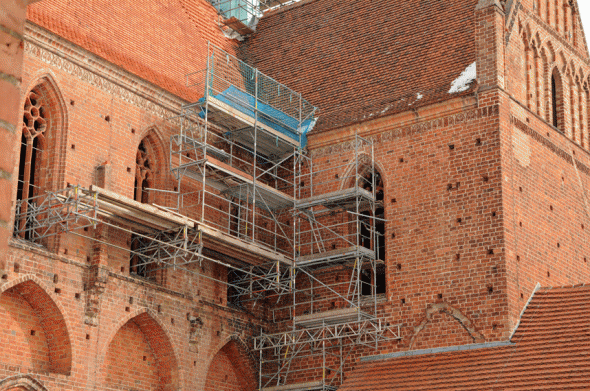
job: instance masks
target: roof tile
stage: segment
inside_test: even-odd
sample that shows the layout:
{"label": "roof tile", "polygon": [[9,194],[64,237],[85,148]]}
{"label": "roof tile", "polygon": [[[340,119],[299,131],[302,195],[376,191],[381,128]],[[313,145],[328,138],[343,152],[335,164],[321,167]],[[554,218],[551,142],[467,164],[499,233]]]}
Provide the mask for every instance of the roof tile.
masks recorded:
{"label": "roof tile", "polygon": [[[475,6],[478,0],[457,0],[435,1],[413,0],[400,1],[382,0],[312,0],[266,14],[258,24],[257,32],[242,45],[241,51],[244,58],[266,73],[299,92],[311,103],[320,108],[321,112],[317,128],[324,129],[390,114],[426,104],[448,99],[451,84],[475,59]],[[455,96],[471,93],[474,87],[473,82],[471,88]]]}
{"label": "roof tile", "polygon": [[523,315],[518,329],[512,338],[513,345],[453,352],[408,356],[392,359],[362,362],[350,374],[339,391],[386,390],[565,390],[587,389],[590,376],[590,318],[588,310],[590,299],[590,287],[578,286],[553,289],[543,288],[536,293]]}

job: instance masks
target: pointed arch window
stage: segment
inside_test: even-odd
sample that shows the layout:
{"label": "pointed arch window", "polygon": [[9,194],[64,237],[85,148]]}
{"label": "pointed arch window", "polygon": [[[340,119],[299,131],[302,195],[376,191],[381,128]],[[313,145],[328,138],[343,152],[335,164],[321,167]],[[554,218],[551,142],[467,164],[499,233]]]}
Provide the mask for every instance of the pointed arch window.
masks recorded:
{"label": "pointed arch window", "polygon": [[45,180],[44,175],[47,163],[46,158],[47,141],[50,132],[49,128],[50,118],[47,100],[41,86],[37,86],[27,94],[24,105],[18,174],[17,195],[15,226],[15,236],[28,240],[34,240],[34,234],[30,208],[37,202],[36,197],[41,195]]}
{"label": "pointed arch window", "polygon": [[551,114],[552,125],[562,132],[564,132],[563,119],[564,121],[563,93],[562,82],[561,77],[557,69],[554,69],[551,76]]}
{"label": "pointed arch window", "polygon": [[52,78],[48,76],[38,79],[38,82],[25,96],[22,108],[21,139],[16,192],[14,228],[13,236],[41,244],[52,250],[56,249],[57,241],[39,237],[35,228],[41,213],[36,206],[43,202],[43,198],[46,191],[57,190],[64,187],[65,142],[66,138],[67,115],[60,92]]}
{"label": "pointed arch window", "polygon": [[[153,145],[147,136],[139,144],[136,153],[136,165],[134,187],[134,200],[143,203],[148,203],[152,202],[149,189],[154,186],[155,155]],[[129,271],[134,275],[146,278],[156,277],[150,274],[149,254],[142,255],[145,249],[150,247],[150,240],[132,233],[130,250],[131,248]]]}
{"label": "pointed arch window", "polygon": [[139,202],[144,203],[149,203],[149,189],[153,184],[153,176],[152,149],[147,140],[145,139],[140,142],[136,155],[136,169],[134,189],[134,199]]}
{"label": "pointed arch window", "polygon": [[46,143],[48,118],[47,109],[40,93],[34,88],[27,96],[25,100],[23,119],[23,126],[21,140],[21,148],[19,166],[19,171],[17,193],[17,200],[22,200],[39,194],[39,167],[38,163],[42,162],[44,148]]}

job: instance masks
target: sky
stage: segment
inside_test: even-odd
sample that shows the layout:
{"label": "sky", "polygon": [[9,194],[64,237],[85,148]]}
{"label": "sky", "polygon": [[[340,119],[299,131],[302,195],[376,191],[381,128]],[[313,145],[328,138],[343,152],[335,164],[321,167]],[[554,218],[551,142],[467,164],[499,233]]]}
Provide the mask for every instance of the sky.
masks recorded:
{"label": "sky", "polygon": [[590,0],[578,0],[578,4],[581,16],[582,22],[586,37],[586,41],[590,44]]}

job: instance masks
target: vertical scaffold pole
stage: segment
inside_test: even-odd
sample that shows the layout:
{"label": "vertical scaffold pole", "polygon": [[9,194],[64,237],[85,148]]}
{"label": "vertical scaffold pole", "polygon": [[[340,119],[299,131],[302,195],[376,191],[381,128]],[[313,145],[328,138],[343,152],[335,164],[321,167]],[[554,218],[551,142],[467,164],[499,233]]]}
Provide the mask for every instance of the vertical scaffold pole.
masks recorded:
{"label": "vertical scaffold pole", "polygon": [[[263,357],[263,350],[260,345],[259,348],[259,390],[261,390],[263,385],[262,382],[263,364],[264,366]],[[260,331],[260,335],[262,338],[263,332],[262,327]],[[261,343],[262,339],[261,337],[261,339],[259,343]]]}
{"label": "vertical scaffold pole", "polygon": [[375,259],[372,263],[373,283],[372,291],[373,295],[374,307],[374,316],[377,312],[376,271],[377,271],[376,266],[377,260],[379,257],[379,239],[376,230],[376,189],[375,165],[374,156],[374,145],[371,141],[371,153],[372,185],[372,192],[373,200],[371,203],[372,215],[373,217],[371,221],[371,230],[373,238],[374,247],[375,255]]}
{"label": "vertical scaffold pole", "polygon": [[254,111],[255,115],[254,120],[254,141],[253,170],[253,174],[252,213],[252,240],[255,241],[255,234],[256,230],[255,228],[256,210],[255,212],[256,204],[256,188],[257,178],[256,174],[257,160],[257,146],[258,124],[258,93],[259,95],[258,86],[259,80],[258,69],[255,69],[255,106]]}
{"label": "vertical scaffold pole", "polygon": [[208,123],[209,101],[209,91],[211,80],[211,76],[210,74],[212,70],[211,58],[213,55],[210,42],[208,42],[207,59],[207,65],[205,89],[205,116],[204,143],[203,154],[205,159],[205,163],[203,165],[203,170],[202,174],[203,178],[202,185],[202,194],[201,217],[201,222],[204,223],[205,219],[205,212],[206,190],[206,181],[207,163],[206,156],[207,152],[208,132]]}

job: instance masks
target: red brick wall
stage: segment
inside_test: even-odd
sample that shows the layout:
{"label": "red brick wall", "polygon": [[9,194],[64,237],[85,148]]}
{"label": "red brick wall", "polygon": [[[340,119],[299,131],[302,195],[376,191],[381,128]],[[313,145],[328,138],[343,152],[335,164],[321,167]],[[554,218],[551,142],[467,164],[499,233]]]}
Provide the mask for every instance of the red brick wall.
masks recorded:
{"label": "red brick wall", "polygon": [[105,386],[109,388],[118,389],[129,389],[158,390],[160,387],[160,381],[157,359],[154,354],[145,335],[134,321],[128,321],[117,333],[110,344],[108,349],[107,354],[102,372],[105,377]]}
{"label": "red brick wall", "polygon": [[5,292],[0,297],[0,324],[2,324],[2,332],[0,335],[0,343],[1,361],[8,364],[27,370],[46,372],[50,371],[50,364],[49,351],[45,333],[40,323],[36,312],[31,306],[18,292],[14,287]]}
{"label": "red brick wall", "polygon": [[[588,110],[587,77],[589,69],[586,63],[588,56],[582,37],[578,15],[568,5],[556,7],[554,1],[538,0],[534,10],[532,1],[522,1],[524,7],[506,35],[508,92],[502,99],[505,109],[501,118],[502,192],[505,212],[504,227],[506,234],[506,263],[510,317],[513,325],[536,284],[554,286],[587,283],[590,277],[590,270],[586,261],[590,252],[587,229],[590,213],[586,206],[590,161],[588,138]],[[551,73],[561,80],[562,88],[558,90],[558,130],[552,126]],[[522,64],[527,64],[526,74],[522,72]]]}
{"label": "red brick wall", "polygon": [[[581,45],[568,43],[565,27],[549,31],[531,15],[530,27],[517,18],[505,35],[503,13],[497,9],[481,11],[477,40],[480,90],[476,97],[464,97],[359,125],[310,136],[310,150],[319,165],[350,161],[352,137],[356,131],[375,142],[375,162],[383,178],[385,190],[387,292],[377,310],[388,322],[401,325],[403,341],[382,345],[379,351],[356,349],[344,368],[351,369],[361,355],[487,341],[506,340],[535,284],[557,285],[587,282],[590,277],[587,260],[590,255],[587,234],[590,226],[581,191],[590,182],[587,127],[587,94],[576,109],[568,77],[578,86],[584,86],[585,64],[571,52]],[[88,236],[99,235],[123,249],[95,246],[90,239],[64,234],[56,254],[13,240],[0,285],[13,287],[0,296],[1,321],[22,317],[20,338],[1,341],[2,346],[48,340],[36,365],[28,356],[0,353],[0,380],[28,368],[51,389],[71,388],[75,390],[116,388],[167,389],[254,389],[256,385],[255,364],[229,340],[235,337],[249,342],[249,337],[272,328],[262,301],[251,313],[227,308],[226,286],[204,277],[226,278],[227,269],[207,262],[189,267],[189,271],[166,271],[159,284],[129,276],[128,236],[109,228],[79,232]],[[172,190],[176,184],[167,167],[168,139],[175,127],[164,119],[174,111],[158,111],[164,103],[140,100],[141,87],[122,93],[110,82],[47,53],[28,47],[23,84],[29,90],[46,78],[63,113],[63,144],[56,150],[63,164],[63,182],[88,186],[97,182],[96,168],[106,162],[109,168],[104,186],[126,197],[132,198],[137,145],[148,133],[156,146],[160,186]],[[565,72],[563,121],[566,134],[561,134],[542,119],[548,119],[547,71],[554,62]],[[543,44],[536,57],[524,49],[532,50],[536,22]],[[340,189],[347,167],[324,191]],[[297,379],[315,381],[321,372],[309,370]],[[324,276],[327,283],[346,278],[345,272]],[[317,361],[295,363],[292,369],[317,367]],[[575,150],[580,180],[569,156]],[[172,205],[171,198],[157,197],[157,202]],[[54,327],[50,338],[42,319]],[[325,299],[320,308],[329,309],[333,303]],[[523,1],[524,11],[532,9],[531,1]],[[506,44],[506,72],[501,54]],[[29,330],[41,327],[34,337]],[[50,358],[65,357],[61,363]]]}
{"label": "red brick wall", "polygon": [[213,359],[210,366],[204,390],[207,391],[243,391],[239,380],[242,374],[236,371],[231,362],[229,357],[223,352],[219,352]]}

